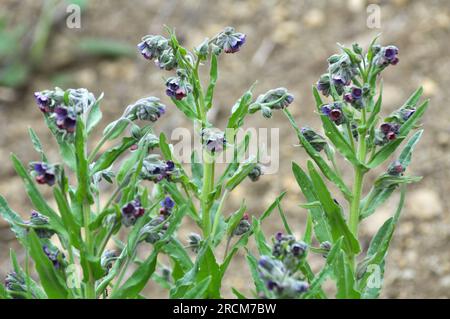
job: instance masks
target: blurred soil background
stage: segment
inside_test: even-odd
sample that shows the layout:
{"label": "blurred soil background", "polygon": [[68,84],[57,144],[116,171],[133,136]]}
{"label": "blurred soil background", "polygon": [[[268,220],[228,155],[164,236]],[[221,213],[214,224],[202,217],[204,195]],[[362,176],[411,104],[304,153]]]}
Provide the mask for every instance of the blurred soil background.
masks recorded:
{"label": "blurred soil background", "polygon": [[[314,113],[311,86],[326,69],[326,58],[337,51],[336,41],[349,46],[357,40],[364,48],[375,35],[381,32],[380,43],[398,45],[401,63],[384,71],[384,114],[398,108],[418,86],[423,86],[426,97],[431,99],[431,106],[424,120],[425,132],[406,173],[425,177],[420,183],[410,186],[406,205],[389,254],[385,277],[384,298],[450,298],[450,200],[450,117],[446,111],[450,102],[448,90],[450,86],[450,2],[446,0],[415,1],[411,0],[379,1],[311,1],[212,1],[138,0],[134,1],[100,0],[88,2],[81,14],[81,28],[69,29],[65,23],[67,3],[60,1],[55,16],[59,17],[50,34],[43,58],[16,89],[0,85],[0,192],[9,202],[12,208],[28,218],[31,206],[9,159],[10,152],[14,152],[25,162],[38,159],[28,138],[27,128],[32,125],[43,141],[51,159],[58,160],[57,149],[34,102],[33,92],[57,86],[64,88],[86,87],[96,95],[105,92],[102,108],[105,122],[119,117],[127,105],[142,97],[153,95],[160,97],[167,105],[172,105],[164,92],[163,78],[169,75],[141,57],[135,48],[142,35],[164,33],[163,24],[174,27],[184,46],[191,48],[229,25],[247,34],[247,42],[240,53],[221,56],[219,66],[220,76],[215,97],[217,112],[213,115],[218,127],[222,127],[232,105],[253,82],[257,79],[256,95],[279,86],[287,87],[296,97],[290,108],[300,126],[320,127],[318,116]],[[288,192],[282,203],[292,227],[299,236],[303,232],[306,211],[297,205],[304,200],[290,170],[292,159],[305,168],[307,156],[297,143],[294,133],[281,113],[274,113],[272,120],[266,120],[258,113],[247,120],[246,127],[280,127],[280,169],[278,174],[263,176],[256,184],[246,181],[232,193],[225,212],[230,213],[245,199],[250,214],[259,215],[284,189]],[[44,0],[0,0],[0,17],[8,17],[7,31],[21,25],[27,34],[34,32]],[[235,287],[249,295],[252,288],[244,254],[240,252],[227,273],[222,295],[232,298],[231,287]],[[360,226],[365,249],[376,231],[394,211],[398,200],[398,194]],[[4,221],[0,221],[0,279],[10,270],[8,254],[10,248],[21,251]],[[169,107],[168,112],[156,125],[156,132],[163,131],[169,136],[172,129],[190,125],[175,107]],[[371,29],[366,26],[367,6],[373,2],[381,7],[381,29]],[[281,230],[283,225],[275,212],[264,226],[267,236]],[[92,46],[92,39],[116,44],[109,52],[96,53]],[[152,284],[144,295],[151,297],[166,297],[167,293]],[[345,180],[352,181],[352,171],[343,160]],[[312,261],[315,268],[320,266],[321,257]],[[26,52],[18,52],[23,58],[22,63],[27,63]],[[51,195],[46,187],[42,187],[46,194]],[[373,180],[378,174],[367,176]]]}

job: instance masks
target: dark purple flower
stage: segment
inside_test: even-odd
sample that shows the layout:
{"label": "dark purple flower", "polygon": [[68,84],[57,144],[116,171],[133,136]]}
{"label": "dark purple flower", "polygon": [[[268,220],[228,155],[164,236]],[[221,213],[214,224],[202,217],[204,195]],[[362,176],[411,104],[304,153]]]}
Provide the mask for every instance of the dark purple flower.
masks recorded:
{"label": "dark purple flower", "polygon": [[54,251],[52,251],[47,245],[43,245],[43,250],[45,254],[52,263],[54,267],[54,268],[58,269],[61,267],[61,263],[59,258],[58,257],[60,253],[58,250]]}
{"label": "dark purple flower", "polygon": [[341,120],[342,116],[342,111],[338,109],[334,109],[329,112],[329,117],[333,122],[337,122]]}
{"label": "dark purple flower", "polygon": [[275,238],[277,241],[281,241],[283,238],[283,233],[281,232],[277,232],[275,236]]}
{"label": "dark purple flower", "polygon": [[395,162],[391,163],[387,171],[389,175],[394,176],[400,176],[404,173],[405,169],[405,167],[399,162],[401,161],[396,160]]}
{"label": "dark purple flower", "polygon": [[137,46],[140,52],[145,59],[149,60],[153,59],[153,57],[150,49],[146,41],[141,41]]}
{"label": "dark purple flower", "polygon": [[51,100],[50,98],[39,92],[35,92],[34,94],[36,102],[37,103],[39,108],[43,113],[47,113],[51,112],[50,106],[52,101]]}
{"label": "dark purple flower", "polygon": [[353,99],[358,100],[362,98],[362,93],[363,93],[361,88],[355,87],[354,86],[351,90],[351,94],[353,98]]}
{"label": "dark purple flower", "polygon": [[140,217],[144,215],[145,211],[145,210],[141,205],[140,199],[136,199],[124,205],[121,210],[122,214],[122,220],[123,224],[127,227],[135,224],[136,220]]}
{"label": "dark purple flower", "polygon": [[62,106],[58,106],[55,108],[56,120],[56,124],[59,128],[68,132],[68,133],[72,133],[75,131],[76,125],[76,117],[66,108]]}
{"label": "dark purple flower", "polygon": [[233,53],[238,52],[243,44],[245,44],[246,40],[246,35],[244,34],[239,34],[237,38],[235,37],[231,38],[231,39],[224,47],[224,52],[227,53]]}
{"label": "dark purple flower", "polygon": [[345,101],[348,103],[352,103],[353,101],[353,97],[351,93],[345,93],[343,97],[344,98],[344,102]]}
{"label": "dark purple flower", "polygon": [[392,129],[392,125],[389,123],[382,123],[380,127],[381,131],[385,134],[389,133]]}
{"label": "dark purple flower", "polygon": [[307,244],[303,242],[297,242],[293,244],[292,243],[291,250],[292,254],[297,257],[299,257],[303,256],[307,249]]}
{"label": "dark purple flower", "polygon": [[323,115],[329,116],[329,115],[331,111],[331,107],[329,105],[325,105],[321,107],[321,111]]}
{"label": "dark purple flower", "polygon": [[167,161],[166,162],[166,171],[173,171],[175,167],[175,165],[173,161],[169,160]]}
{"label": "dark purple flower", "polygon": [[46,163],[42,162],[41,162],[33,164],[33,169],[36,175],[35,179],[38,184],[46,184],[50,186],[54,185],[56,180],[55,171],[54,167],[51,166]]}
{"label": "dark purple flower", "polygon": [[170,215],[171,212],[174,207],[175,203],[168,195],[160,204],[161,204],[160,214],[166,218]]}
{"label": "dark purple flower", "polygon": [[272,290],[271,291],[278,288],[278,284],[276,282],[272,280],[268,280],[266,284],[268,290]]}
{"label": "dark purple flower", "polygon": [[299,281],[297,282],[296,282],[294,286],[294,290],[298,293],[302,293],[306,292],[309,288],[309,284],[307,282]]}
{"label": "dark purple flower", "polygon": [[409,119],[415,112],[417,110],[413,109],[402,109],[400,112],[402,120],[405,121]]}

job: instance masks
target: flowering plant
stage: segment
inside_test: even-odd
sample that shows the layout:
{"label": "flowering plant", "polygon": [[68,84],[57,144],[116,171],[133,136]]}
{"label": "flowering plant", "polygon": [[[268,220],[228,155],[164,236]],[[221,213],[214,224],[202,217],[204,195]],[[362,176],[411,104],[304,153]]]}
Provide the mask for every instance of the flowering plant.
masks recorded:
{"label": "flowering plant", "polygon": [[[252,86],[241,96],[232,108],[224,131],[214,127],[208,116],[213,107],[220,55],[239,52],[247,37],[229,26],[212,38],[204,41],[191,52],[181,46],[172,30],[168,29],[169,36],[146,35],[137,46],[144,59],[153,60],[159,68],[173,73],[164,81],[166,93],[176,107],[193,123],[194,131],[201,141],[201,154],[192,151],[190,174],[175,155],[174,147],[163,133],[156,135],[151,125],[164,116],[167,107],[156,97],[145,97],[128,106],[121,117],[106,126],[100,141],[91,150],[90,137],[102,118],[100,107],[102,96],[96,97],[86,89],[46,90],[35,94],[37,105],[59,147],[61,163],[49,159],[36,133],[29,129],[33,146],[40,158],[26,167],[15,155],[11,156],[15,168],[35,209],[26,221],[10,208],[4,198],[0,196],[0,214],[10,225],[26,252],[25,264],[21,266],[13,250],[11,254],[12,269],[0,291],[0,298],[139,298],[150,279],[169,291],[169,298],[220,298],[223,278],[235,254],[244,247],[256,290],[254,296],[269,298],[294,298],[327,297],[321,287],[324,280],[331,274],[337,283],[337,297],[353,298],[378,296],[379,290],[370,285],[370,268],[376,264],[384,273],[384,258],[404,200],[403,187],[398,212],[384,224],[374,238],[365,258],[358,265],[356,258],[361,250],[358,235],[359,222],[373,213],[397,187],[420,179],[403,175],[411,159],[411,153],[421,134],[420,130],[410,139],[398,159],[376,181],[367,196],[361,200],[364,174],[387,160],[418,122],[426,109],[427,101],[416,108],[422,91],[418,90],[403,106],[378,125],[382,94],[380,89],[376,100],[378,74],[388,65],[398,63],[397,48],[371,45],[365,57],[357,45],[329,58],[329,72],[320,79],[314,94],[328,140],[310,128],[299,129],[287,108],[294,100],[286,88],[273,89],[254,98]],[[259,112],[268,119],[276,109],[283,111],[295,129],[301,144],[314,161],[307,164],[308,173],[294,163],[293,171],[307,202],[301,205],[309,211],[305,234],[301,240],[295,238],[281,207],[282,194],[259,216],[249,216],[244,200],[234,213],[226,213],[227,196],[240,184],[258,181],[264,173],[257,154],[246,157],[251,139],[249,134],[239,141],[237,130],[243,126],[247,116]],[[277,208],[287,231],[275,234],[270,245],[266,240],[260,225]],[[353,191],[344,183],[335,161],[335,153],[340,153],[352,164],[355,171]],[[345,220],[343,208],[331,194],[316,167],[340,190],[350,207],[349,218]],[[306,260],[310,252],[327,256],[323,269],[315,276]],[[180,226],[188,220],[200,230],[183,239],[178,236]],[[202,85],[198,68],[209,62],[209,81],[205,90]],[[44,198],[38,187],[52,187],[54,203]],[[255,239],[260,257],[255,256],[246,248],[251,236]],[[219,171],[219,157],[226,152],[232,153],[223,169]],[[112,193],[104,192],[106,183],[115,185]],[[333,100],[324,104],[318,90]],[[233,293],[240,298],[246,297],[233,287]],[[169,267],[162,264],[162,254],[170,263]],[[314,247],[313,232],[320,246]],[[34,261],[34,268],[30,268],[29,257]],[[104,147],[115,140],[115,146]],[[327,161],[320,155],[324,151]]]}

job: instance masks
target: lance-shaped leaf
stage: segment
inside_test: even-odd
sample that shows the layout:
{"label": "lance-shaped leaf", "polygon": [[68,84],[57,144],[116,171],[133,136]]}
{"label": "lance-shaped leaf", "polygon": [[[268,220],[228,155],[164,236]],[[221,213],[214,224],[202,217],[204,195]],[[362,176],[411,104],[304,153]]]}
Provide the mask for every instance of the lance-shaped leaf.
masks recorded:
{"label": "lance-shaped leaf", "polygon": [[26,229],[20,226],[19,225],[23,223],[23,221],[19,214],[12,210],[9,206],[5,198],[1,196],[0,197],[0,216],[9,223],[11,229],[15,234],[20,243],[24,245],[26,244],[25,238],[26,236]]}
{"label": "lance-shaped leaf", "polygon": [[392,141],[385,145],[379,150],[373,156],[366,165],[369,168],[374,168],[381,164],[390,156],[391,156],[402,142],[404,138],[405,137],[400,137],[393,141]]}
{"label": "lance-shaped leaf", "polygon": [[34,148],[41,156],[42,161],[44,162],[48,162],[47,158],[43,150],[43,147],[40,140],[35,131],[31,128],[28,129],[30,137]]}
{"label": "lance-shaped leaf", "polygon": [[210,74],[210,79],[208,87],[205,96],[205,102],[206,110],[208,110],[212,107],[214,91],[216,84],[218,76],[217,56],[214,54],[211,55]]}
{"label": "lance-shaped leaf", "polygon": [[112,165],[118,157],[126,151],[133,145],[137,142],[133,137],[126,137],[122,139],[121,144],[110,149],[101,155],[95,163],[91,171],[91,175],[102,170],[106,169]]}
{"label": "lance-shaped leaf", "polygon": [[40,281],[48,297],[54,299],[65,299],[69,297],[69,293],[65,285],[64,281],[55,269],[53,264],[43,251],[43,247],[39,239],[34,230],[30,230],[28,237],[29,241],[29,246],[30,254],[33,259],[35,263],[36,270],[39,275]]}
{"label": "lance-shaped leaf", "polygon": [[16,253],[12,248],[10,251],[10,258],[13,269],[19,276],[25,279],[25,282],[28,289],[27,295],[28,295],[34,298],[41,299],[48,299],[48,297],[43,290],[41,286],[36,283],[31,276],[26,273],[20,265],[17,259]]}
{"label": "lance-shaped leaf", "polygon": [[319,205],[308,208],[310,214],[312,218],[315,235],[320,242],[324,242],[327,241],[331,242],[333,241],[328,224],[321,205],[315,193],[314,187],[311,181],[305,172],[294,161],[292,164],[292,169],[296,180],[301,189],[303,194],[308,202],[309,203],[318,203]]}
{"label": "lance-shaped leaf", "polygon": [[78,183],[77,192],[77,198],[79,203],[88,202],[92,204],[94,202],[90,190],[90,177],[88,163],[86,156],[86,143],[85,127],[83,122],[80,117],[78,117],[76,125],[75,145],[76,153],[77,179]]}
{"label": "lance-shaped leaf", "polygon": [[361,293],[355,289],[356,283],[355,276],[351,268],[349,262],[345,258],[345,254],[341,251],[338,255],[334,264],[334,274],[336,281],[337,290],[336,294],[336,298],[341,299],[360,299]]}
{"label": "lance-shaped leaf", "polygon": [[[388,219],[379,230],[370,243],[366,258],[358,265],[358,278],[360,278],[358,284],[359,288],[363,293],[363,298],[375,298],[378,296],[381,289],[382,278],[384,271],[384,263],[393,234],[404,204],[406,190],[404,186],[401,189],[400,200],[394,216]],[[379,283],[376,285],[372,284],[372,271],[376,271],[377,278],[373,278]]]}
{"label": "lance-shaped leaf", "polygon": [[172,101],[178,109],[186,115],[189,119],[193,120],[197,119],[197,115],[191,104],[184,100],[178,100],[174,98],[171,98]]}
{"label": "lance-shaped leaf", "polygon": [[17,157],[12,153],[11,157],[15,169],[17,173],[22,179],[24,183],[27,194],[36,210],[49,218],[49,222],[52,228],[59,233],[63,235],[67,233],[60,218],[57,214],[47,203],[37,188],[33,180],[29,174],[26,169]]}
{"label": "lance-shaped leaf", "polygon": [[203,299],[206,294],[212,280],[212,276],[207,276],[197,284],[195,285],[189,290],[187,292],[183,297],[185,299]]}
{"label": "lance-shaped leaf", "polygon": [[102,113],[100,109],[100,102],[103,98],[103,92],[97,99],[90,109],[87,118],[87,122],[86,126],[87,134],[89,135],[102,118]]}
{"label": "lance-shaped leaf", "polygon": [[294,119],[288,110],[285,109],[284,112],[288,118],[292,126],[295,130],[298,138],[301,144],[305,149],[308,154],[315,162],[322,172],[326,178],[335,184],[341,191],[347,199],[351,198],[352,194],[351,192],[339,176],[335,172],[326,162],[321,156],[314,148],[306,139],[301,132]]}
{"label": "lance-shaped leaf", "polygon": [[359,253],[360,249],[359,243],[349,229],[345,221],[341,208],[334,200],[328,190],[324,182],[314,167],[312,162],[308,161],[308,168],[313,186],[314,186],[315,192],[318,198],[321,203],[326,215],[333,239],[334,243],[341,237],[343,237],[343,250],[350,254],[355,254]]}
{"label": "lance-shaped leaf", "polygon": [[243,163],[234,174],[227,182],[225,185],[226,188],[231,191],[232,190],[243,181],[254,168],[257,164],[253,157],[247,160],[246,163]]}

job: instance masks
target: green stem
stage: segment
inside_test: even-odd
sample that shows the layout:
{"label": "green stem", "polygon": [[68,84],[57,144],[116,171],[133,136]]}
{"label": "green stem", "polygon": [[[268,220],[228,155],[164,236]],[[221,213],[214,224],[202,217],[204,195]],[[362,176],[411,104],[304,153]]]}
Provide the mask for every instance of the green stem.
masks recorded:
{"label": "green stem", "polygon": [[[85,236],[86,252],[91,255],[93,254],[92,238],[90,228],[89,230],[90,218],[90,206],[85,200],[83,203],[83,216]],[[85,288],[85,297],[88,299],[96,299],[95,288],[95,280],[93,276],[93,272],[89,263],[87,267],[88,269],[88,281]]]}
{"label": "green stem", "polygon": [[211,228],[210,207],[209,195],[212,191],[214,186],[214,169],[215,167],[214,163],[214,159],[205,149],[203,152],[203,184],[201,196],[202,221],[203,227],[203,234],[205,239],[209,236]]}
{"label": "green stem", "polygon": [[216,213],[214,217],[214,221],[211,234],[214,235],[217,229],[219,222],[221,213],[226,199],[229,193],[229,191],[230,190],[226,189],[222,197],[218,207]]}

